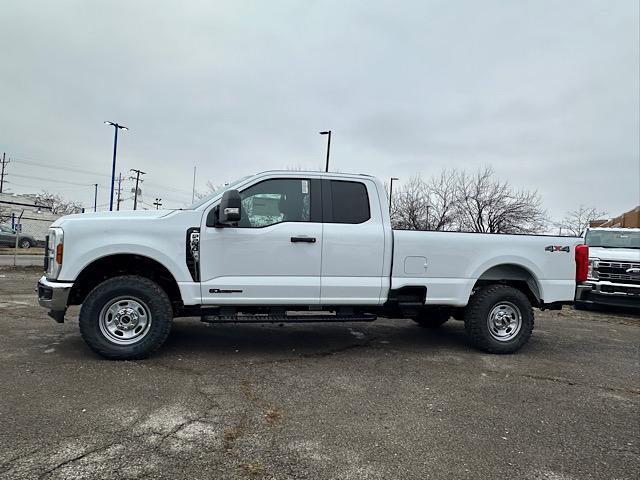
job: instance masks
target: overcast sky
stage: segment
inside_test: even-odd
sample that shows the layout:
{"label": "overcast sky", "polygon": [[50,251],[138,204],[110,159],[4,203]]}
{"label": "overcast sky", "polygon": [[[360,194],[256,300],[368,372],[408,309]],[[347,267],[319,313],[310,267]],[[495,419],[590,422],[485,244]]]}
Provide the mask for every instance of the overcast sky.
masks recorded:
{"label": "overcast sky", "polygon": [[120,136],[118,172],[136,168],[145,170],[144,202],[163,197],[165,206],[177,207],[190,202],[193,167],[197,165],[197,188],[202,191],[207,180],[220,184],[261,170],[291,167],[316,170],[323,165],[327,139],[316,132],[332,129],[331,166],[338,170],[407,179],[416,172],[428,177],[446,167],[473,170],[488,164],[515,186],[538,190],[550,214],[556,218],[580,204],[595,205],[615,215],[640,203],[639,0],[460,1],[172,1],[4,1],[0,13],[0,150],[15,160],[6,171],[13,192],[53,191],[93,206],[92,182],[101,184],[98,204],[107,205],[114,130],[102,124],[105,119],[120,122],[132,129]]}

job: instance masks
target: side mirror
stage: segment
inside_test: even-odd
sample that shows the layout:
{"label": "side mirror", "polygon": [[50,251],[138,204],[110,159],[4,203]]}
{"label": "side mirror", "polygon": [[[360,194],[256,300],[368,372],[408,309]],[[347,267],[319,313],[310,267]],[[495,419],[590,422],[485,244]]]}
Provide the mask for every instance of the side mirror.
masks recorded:
{"label": "side mirror", "polygon": [[241,198],[239,192],[236,190],[226,190],[223,194],[220,204],[209,213],[206,224],[210,227],[219,227],[228,226],[241,220]]}

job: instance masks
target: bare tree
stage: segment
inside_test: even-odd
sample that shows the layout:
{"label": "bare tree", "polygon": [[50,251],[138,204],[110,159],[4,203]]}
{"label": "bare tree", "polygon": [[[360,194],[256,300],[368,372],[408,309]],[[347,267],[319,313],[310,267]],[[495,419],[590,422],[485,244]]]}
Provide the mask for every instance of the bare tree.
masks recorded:
{"label": "bare tree", "polygon": [[589,225],[590,221],[603,218],[607,215],[607,211],[598,210],[594,207],[586,207],[581,205],[576,209],[568,212],[562,221],[557,223],[557,226],[569,234],[577,236],[581,235]]}
{"label": "bare tree", "polygon": [[431,177],[427,182],[418,175],[413,177],[394,194],[391,211],[392,223],[396,228],[420,230],[460,230],[476,232],[501,233],[530,233],[542,231],[546,224],[545,212],[541,205],[541,200],[537,193],[525,190],[515,191],[509,184],[495,179],[493,170],[487,167],[473,174],[451,170],[444,170],[440,175]]}
{"label": "bare tree", "polygon": [[429,207],[427,222],[431,230],[448,230],[452,228],[455,223],[456,217],[457,200],[456,195],[457,174],[456,170],[443,170],[439,176],[432,176],[427,185]]}
{"label": "bare tree", "polygon": [[63,215],[77,213],[81,212],[83,207],[80,203],[63,199],[60,195],[50,193],[46,191],[44,191],[33,196],[33,197],[37,205],[51,208],[50,209],[51,213]]}
{"label": "bare tree", "polygon": [[203,191],[196,191],[195,194],[195,198],[199,200],[207,196],[220,189],[224,185],[215,185],[212,181],[208,180],[205,186],[205,190]]}
{"label": "bare tree", "polygon": [[419,175],[415,175],[409,179],[406,183],[393,194],[391,213],[392,225],[396,228],[418,230],[429,230],[429,225],[428,217],[429,215],[429,206],[427,189],[427,185]]}
{"label": "bare tree", "polygon": [[476,232],[499,233],[533,233],[541,231],[546,226],[546,215],[540,198],[537,192],[524,190],[515,191],[507,182],[494,179],[494,170],[490,167],[486,167],[469,176],[466,172],[459,173],[457,181],[457,221],[460,230]]}
{"label": "bare tree", "polygon": [[0,206],[0,224],[8,222],[8,221],[11,217],[10,211],[6,208],[1,205]]}

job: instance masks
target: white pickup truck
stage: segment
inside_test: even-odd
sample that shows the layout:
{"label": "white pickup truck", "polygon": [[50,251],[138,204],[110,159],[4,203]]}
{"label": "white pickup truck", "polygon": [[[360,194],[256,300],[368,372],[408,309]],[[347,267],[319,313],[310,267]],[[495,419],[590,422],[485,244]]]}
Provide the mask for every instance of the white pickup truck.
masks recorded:
{"label": "white pickup truck", "polygon": [[587,281],[578,286],[575,304],[576,308],[587,308],[594,305],[602,305],[631,308],[640,310],[640,228],[588,228],[585,233],[585,242],[589,247],[589,265]]}
{"label": "white pickup truck", "polygon": [[378,317],[409,318],[426,327],[437,327],[452,317],[463,320],[471,343],[486,352],[512,353],[527,342],[533,330],[533,307],[552,309],[573,301],[577,282],[587,280],[588,249],[578,237],[479,234],[455,232],[392,231],[385,188],[372,176],[310,172],[273,171],[239,179],[187,209],[168,211],[127,211],[68,215],[56,221],[49,230],[44,273],[38,284],[39,302],[57,322],[63,322],[68,305],[82,305],[79,317],[80,332],[89,346],[100,355],[113,359],[144,358],[164,343],[175,317],[198,316],[206,322],[293,322],[370,321]]}

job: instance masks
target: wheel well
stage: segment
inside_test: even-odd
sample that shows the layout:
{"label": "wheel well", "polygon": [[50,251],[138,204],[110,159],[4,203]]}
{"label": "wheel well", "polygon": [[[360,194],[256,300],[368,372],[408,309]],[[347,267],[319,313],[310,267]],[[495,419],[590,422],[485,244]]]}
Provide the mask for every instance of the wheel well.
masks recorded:
{"label": "wheel well", "polygon": [[105,257],[96,260],[84,268],[75,281],[69,297],[69,305],[79,305],[94,288],[106,279],[121,275],[138,275],[149,279],[155,282],[166,292],[175,308],[182,305],[181,296],[176,280],[166,267],[154,260],[144,256],[132,254],[118,254]]}
{"label": "wheel well", "polygon": [[535,276],[528,270],[521,266],[513,264],[502,264],[490,268],[481,275],[474,286],[474,290],[490,284],[503,284],[508,285],[521,291],[526,295],[534,306],[540,306],[542,302],[540,291]]}

